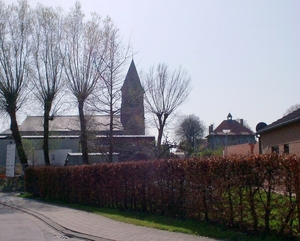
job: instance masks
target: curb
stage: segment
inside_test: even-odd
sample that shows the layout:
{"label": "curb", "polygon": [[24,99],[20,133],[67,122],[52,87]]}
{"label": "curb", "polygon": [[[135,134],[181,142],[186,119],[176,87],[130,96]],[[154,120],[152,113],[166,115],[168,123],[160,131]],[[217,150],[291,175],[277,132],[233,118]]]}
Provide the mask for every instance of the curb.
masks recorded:
{"label": "curb", "polygon": [[93,236],[88,234],[75,231],[67,228],[57,223],[45,216],[39,213],[22,207],[9,204],[5,202],[0,201],[0,204],[7,207],[26,213],[42,221],[52,228],[70,238],[79,238],[90,241],[115,241],[115,240],[99,237]]}

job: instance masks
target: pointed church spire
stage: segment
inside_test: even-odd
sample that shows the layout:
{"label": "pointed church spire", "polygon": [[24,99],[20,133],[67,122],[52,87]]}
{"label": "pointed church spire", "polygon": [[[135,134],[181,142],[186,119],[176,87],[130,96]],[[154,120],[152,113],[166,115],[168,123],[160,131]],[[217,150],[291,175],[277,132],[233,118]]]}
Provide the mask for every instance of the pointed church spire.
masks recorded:
{"label": "pointed church spire", "polygon": [[133,59],[132,60],[129,69],[126,76],[125,80],[121,89],[123,91],[124,88],[133,88],[140,91],[144,91],[142,87],[138,73]]}
{"label": "pointed church spire", "polygon": [[133,135],[145,135],[145,129],[144,106],[144,90],[142,87],[139,76],[137,71],[133,60],[132,60],[121,90],[122,94],[121,115],[121,122],[123,126],[124,130],[124,134]]}

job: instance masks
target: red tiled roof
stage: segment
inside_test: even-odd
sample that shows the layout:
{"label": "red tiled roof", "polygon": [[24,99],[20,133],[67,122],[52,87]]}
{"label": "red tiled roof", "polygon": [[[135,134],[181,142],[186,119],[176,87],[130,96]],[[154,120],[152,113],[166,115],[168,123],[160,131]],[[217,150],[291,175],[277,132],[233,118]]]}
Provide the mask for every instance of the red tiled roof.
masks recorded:
{"label": "red tiled roof", "polygon": [[237,121],[235,120],[227,119],[229,120],[224,120],[213,132],[218,135],[224,135],[226,134],[222,131],[225,130],[229,130],[231,131],[227,134],[230,135],[254,135],[254,132],[253,132],[247,128]]}

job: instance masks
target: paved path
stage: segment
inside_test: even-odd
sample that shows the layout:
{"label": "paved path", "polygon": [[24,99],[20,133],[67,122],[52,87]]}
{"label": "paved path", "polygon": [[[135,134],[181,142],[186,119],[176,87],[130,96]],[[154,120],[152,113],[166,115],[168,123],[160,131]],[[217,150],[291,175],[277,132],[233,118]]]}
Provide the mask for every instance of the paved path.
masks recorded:
{"label": "paved path", "polygon": [[29,199],[20,198],[13,195],[0,194],[0,205],[4,205],[8,207],[12,207],[40,219],[49,225],[57,231],[69,237],[80,238],[84,240],[107,241],[176,241],[174,240],[183,241],[212,241],[213,239],[179,233],[171,232],[128,224],[109,219],[99,215],[64,207],[49,204]]}
{"label": "paved path", "polygon": [[[0,205],[0,240],[3,241],[57,241],[68,238],[58,231],[48,225],[44,222],[37,218],[31,215],[13,208],[6,206]],[[76,238],[72,238],[72,241],[82,241],[83,239]]]}

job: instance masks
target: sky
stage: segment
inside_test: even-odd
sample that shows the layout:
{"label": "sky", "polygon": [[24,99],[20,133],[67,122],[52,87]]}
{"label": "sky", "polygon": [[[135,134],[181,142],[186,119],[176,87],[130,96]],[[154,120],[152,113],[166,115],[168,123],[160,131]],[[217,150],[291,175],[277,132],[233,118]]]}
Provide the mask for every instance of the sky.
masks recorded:
{"label": "sky", "polygon": [[[171,70],[182,66],[190,75],[192,82],[192,90],[188,99],[178,110],[181,115],[195,114],[208,126],[213,123],[215,128],[231,113],[234,118],[243,118],[254,131],[257,123],[262,122],[269,124],[282,117],[284,112],[290,107],[300,102],[300,0],[292,0],[183,0],[85,0],[81,2],[83,11],[88,17],[91,12],[96,12],[104,17],[109,15],[116,24],[125,41],[130,40],[135,54],[134,59],[138,71],[147,73],[150,67],[162,63],[168,64]],[[60,6],[67,12],[75,5],[75,0],[32,0],[28,2],[34,7],[38,1],[47,6]],[[6,5],[17,1],[5,0]]]}

